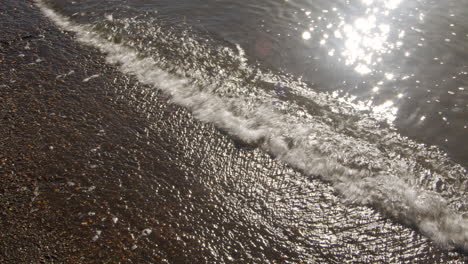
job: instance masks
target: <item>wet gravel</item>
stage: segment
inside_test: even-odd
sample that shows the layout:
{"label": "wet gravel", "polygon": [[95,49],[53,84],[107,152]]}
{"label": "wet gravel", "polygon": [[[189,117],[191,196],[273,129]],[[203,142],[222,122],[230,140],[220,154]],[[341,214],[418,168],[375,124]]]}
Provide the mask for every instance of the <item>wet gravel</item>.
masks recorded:
{"label": "wet gravel", "polygon": [[70,33],[62,32],[44,18],[32,2],[5,0],[0,9],[0,148],[0,263],[339,263],[466,263],[468,259],[464,254],[442,250],[410,229],[388,220],[371,209],[342,203],[329,186],[314,178],[307,178],[255,148],[231,139],[210,125],[195,121],[187,111],[170,103],[170,99],[162,96],[153,88],[140,85],[130,78],[121,74],[116,67],[106,65],[103,56],[94,50],[77,44]]}

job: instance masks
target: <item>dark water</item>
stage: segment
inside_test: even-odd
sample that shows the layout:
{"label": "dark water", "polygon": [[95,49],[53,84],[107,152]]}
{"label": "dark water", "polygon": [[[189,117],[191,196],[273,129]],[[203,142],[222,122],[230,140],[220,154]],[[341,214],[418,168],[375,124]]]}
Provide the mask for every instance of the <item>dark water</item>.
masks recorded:
{"label": "dark water", "polygon": [[[123,73],[136,77],[146,88],[147,100],[138,110],[149,115],[158,106],[152,98],[161,92],[171,98],[172,102],[188,109],[196,119],[214,125],[242,146],[255,149],[255,157],[238,157],[241,164],[243,159],[258,160],[258,165],[237,173],[241,178],[229,179],[230,171],[221,171],[220,183],[207,183],[211,188],[225,194],[225,184],[232,188],[225,199],[244,209],[249,222],[269,226],[261,232],[279,232],[290,248],[293,240],[302,260],[321,259],[320,254],[353,260],[359,249],[343,241],[353,236],[353,232],[340,236],[340,221],[332,221],[341,209],[352,215],[355,221],[344,225],[351,229],[358,228],[360,216],[366,219],[365,230],[358,231],[359,240],[367,236],[371,253],[363,255],[377,261],[385,251],[379,244],[386,243],[375,238],[383,234],[404,244],[409,234],[392,234],[393,226],[383,226],[381,214],[421,232],[442,248],[467,250],[468,246],[467,196],[468,132],[468,102],[466,58],[468,4],[463,2],[407,1],[265,1],[246,3],[235,1],[75,1],[52,0],[38,3],[46,15],[61,27],[76,34],[77,40],[98,49],[106,55],[107,62],[118,65]],[[269,166],[264,166],[265,152],[295,168],[296,172],[278,172],[283,178],[257,176]],[[227,170],[234,154],[226,153],[232,145],[209,151],[204,160],[225,165]],[[197,156],[193,149],[204,149],[199,137],[186,134],[187,155]],[[212,245],[215,258],[230,260],[228,248],[231,243]],[[257,197],[254,206],[239,206],[245,197]],[[341,200],[358,205],[349,210],[330,193],[337,193]],[[253,212],[269,211],[268,220],[259,220]],[[273,242],[251,242],[268,248]],[[83,83],[98,78],[97,74],[84,78]],[[412,248],[419,242],[409,241]],[[315,246],[324,242],[322,250]],[[268,241],[272,234],[263,234]]]}

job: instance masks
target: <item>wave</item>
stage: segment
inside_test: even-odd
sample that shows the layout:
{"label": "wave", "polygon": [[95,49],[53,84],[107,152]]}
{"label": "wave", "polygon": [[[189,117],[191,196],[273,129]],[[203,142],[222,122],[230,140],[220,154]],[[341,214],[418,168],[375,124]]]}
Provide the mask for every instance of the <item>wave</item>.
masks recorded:
{"label": "wave", "polygon": [[[132,39],[131,34],[122,30],[141,25],[139,21],[129,20],[106,19],[106,24],[100,26],[77,23],[53,10],[44,1],[36,0],[37,5],[47,17],[64,30],[74,32],[78,41],[98,49],[105,54],[107,63],[118,65],[123,73],[135,76],[140,82],[164,92],[175,103],[191,110],[195,117],[204,122],[209,122],[232,136],[249,144],[253,144],[304,173],[308,177],[317,177],[333,186],[346,202],[370,206],[396,220],[413,227],[443,247],[468,251],[468,221],[464,216],[468,215],[468,181],[465,168],[453,162],[442,152],[434,147],[428,147],[401,136],[391,127],[382,125],[383,117],[358,109],[355,104],[327,93],[316,92],[299,80],[262,70],[254,65],[249,65],[241,46],[206,44],[206,40],[198,40],[181,31],[180,35],[162,31],[159,27],[139,31],[138,39]],[[159,41],[160,45],[149,45]],[[155,25],[146,21],[145,25]]]}

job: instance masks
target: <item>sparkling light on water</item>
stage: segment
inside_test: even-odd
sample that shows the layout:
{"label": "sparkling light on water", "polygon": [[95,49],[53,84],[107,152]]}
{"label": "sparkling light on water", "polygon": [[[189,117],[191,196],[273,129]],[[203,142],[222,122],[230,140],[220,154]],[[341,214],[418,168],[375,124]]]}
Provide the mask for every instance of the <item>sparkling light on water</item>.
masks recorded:
{"label": "sparkling light on water", "polygon": [[[366,12],[368,16],[357,18],[351,23],[346,23],[342,21],[341,26],[335,32],[335,36],[342,38],[344,42],[342,56],[344,59],[346,65],[354,67],[355,71],[363,75],[373,73],[375,67],[382,59],[382,55],[391,52],[395,47],[395,45],[387,41],[391,30],[391,26],[384,22],[380,22],[378,18],[381,14],[379,8],[368,8]],[[402,41],[397,46],[402,46]]]}
{"label": "sparkling light on water", "polygon": [[[318,32],[317,28],[302,32],[302,39],[306,40],[317,39],[319,45],[326,49],[325,53],[334,60],[347,67],[354,70],[358,76],[372,76],[378,80],[373,84],[374,86],[370,92],[376,95],[383,92],[382,88],[387,84],[397,81],[405,77],[398,75],[398,70],[385,69],[384,61],[396,50],[403,49],[406,32],[393,25],[394,19],[392,15],[402,2],[401,0],[360,0],[363,8],[361,15],[348,14],[339,12],[336,8],[331,11],[326,13],[329,15],[320,14],[320,17],[312,18],[312,22],[325,20],[333,21],[324,25],[325,30],[322,30],[316,38],[311,33]],[[398,109],[396,102],[404,97],[402,93],[396,93],[393,98],[389,98],[384,102],[373,102],[373,98],[365,99],[368,109],[372,111],[376,114],[384,118],[390,123],[395,120]],[[419,19],[424,19],[424,13],[418,13]],[[411,56],[410,52],[406,51],[404,53],[406,57]],[[333,19],[327,19],[327,16],[333,16]],[[308,18],[311,18],[308,12]]]}

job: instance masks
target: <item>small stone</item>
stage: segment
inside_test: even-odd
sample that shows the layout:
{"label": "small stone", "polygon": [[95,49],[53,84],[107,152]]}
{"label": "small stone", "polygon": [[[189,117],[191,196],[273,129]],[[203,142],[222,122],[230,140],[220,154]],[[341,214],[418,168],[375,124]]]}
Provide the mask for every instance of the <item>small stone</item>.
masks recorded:
{"label": "small stone", "polygon": [[142,231],[142,235],[145,236],[150,235],[152,232],[153,231],[149,228],[147,228]]}
{"label": "small stone", "polygon": [[97,229],[96,234],[92,239],[94,241],[98,240],[102,232],[103,231],[98,230]]}

